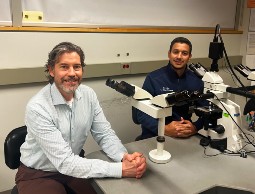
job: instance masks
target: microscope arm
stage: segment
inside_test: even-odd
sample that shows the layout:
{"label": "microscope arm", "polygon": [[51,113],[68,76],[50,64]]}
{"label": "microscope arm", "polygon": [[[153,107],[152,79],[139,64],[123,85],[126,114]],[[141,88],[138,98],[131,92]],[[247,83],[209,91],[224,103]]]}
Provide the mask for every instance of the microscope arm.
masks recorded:
{"label": "microscope arm", "polygon": [[255,99],[255,94],[254,94],[250,92],[248,92],[241,87],[242,88],[236,88],[228,87],[227,86],[226,91],[230,93],[239,95],[247,98],[251,98]]}
{"label": "microscope arm", "polygon": [[255,72],[241,64],[239,64],[233,67],[238,71],[238,72],[249,80],[254,81],[255,81]]}

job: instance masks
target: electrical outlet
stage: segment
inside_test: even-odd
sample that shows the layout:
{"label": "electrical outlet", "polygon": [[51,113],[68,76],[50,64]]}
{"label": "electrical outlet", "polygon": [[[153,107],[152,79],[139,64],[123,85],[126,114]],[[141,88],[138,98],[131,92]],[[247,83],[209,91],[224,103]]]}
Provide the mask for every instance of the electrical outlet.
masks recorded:
{"label": "electrical outlet", "polygon": [[36,22],[42,22],[43,20],[43,12],[39,11],[23,11],[22,14],[23,21]]}
{"label": "electrical outlet", "polygon": [[131,72],[131,63],[121,63],[121,73],[124,74],[130,74]]}

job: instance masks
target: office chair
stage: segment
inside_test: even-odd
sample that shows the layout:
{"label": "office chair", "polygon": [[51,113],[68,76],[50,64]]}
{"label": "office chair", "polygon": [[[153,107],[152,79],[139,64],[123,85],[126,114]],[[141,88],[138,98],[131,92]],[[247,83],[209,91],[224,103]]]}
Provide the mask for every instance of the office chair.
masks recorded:
{"label": "office chair", "polygon": [[[25,140],[25,139],[27,132],[27,128],[26,126],[22,126],[12,130],[7,136],[5,140],[4,146],[5,162],[7,166],[11,169],[16,169],[19,167],[20,163],[20,155],[21,157],[20,151],[20,147],[23,143]],[[11,193],[12,194],[18,194],[17,186],[15,185],[12,190]]]}
{"label": "office chair", "polygon": [[248,114],[252,111],[255,111],[255,99],[249,99],[245,105],[244,107],[243,114],[243,115],[247,115]]}
{"label": "office chair", "polygon": [[[7,136],[5,140],[4,147],[5,162],[7,166],[11,169],[16,169],[19,167],[20,163],[20,157],[21,155],[20,150],[20,146],[24,143],[27,132],[27,128],[26,126],[22,126],[12,130]],[[12,189],[11,194],[18,194],[17,184]],[[74,193],[69,187],[65,186],[65,188],[67,192],[67,194],[74,194]],[[86,152],[82,149],[79,155],[80,157],[84,157],[85,153]]]}

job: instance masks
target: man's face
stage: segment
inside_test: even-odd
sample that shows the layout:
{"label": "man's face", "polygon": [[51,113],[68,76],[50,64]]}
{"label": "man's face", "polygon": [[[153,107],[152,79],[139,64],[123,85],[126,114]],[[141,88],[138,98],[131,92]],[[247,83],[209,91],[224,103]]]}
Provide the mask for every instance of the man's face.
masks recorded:
{"label": "man's face", "polygon": [[60,92],[66,100],[70,100],[73,96],[75,91],[81,83],[83,71],[80,59],[80,57],[76,52],[73,52],[69,53],[65,53],[60,56],[54,67],[49,69],[49,72],[52,77],[54,77],[54,81],[56,85]]}
{"label": "man's face", "polygon": [[185,69],[188,62],[192,55],[190,53],[190,49],[189,45],[188,45],[184,43],[175,43],[172,48],[171,51],[168,52],[168,57],[170,61],[170,62],[174,68],[174,69],[178,70]]}

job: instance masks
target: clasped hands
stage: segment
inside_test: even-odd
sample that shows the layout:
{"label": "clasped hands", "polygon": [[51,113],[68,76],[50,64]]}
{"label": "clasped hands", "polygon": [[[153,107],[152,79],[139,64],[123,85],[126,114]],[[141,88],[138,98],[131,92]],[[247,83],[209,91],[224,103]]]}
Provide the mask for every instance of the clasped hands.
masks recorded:
{"label": "clasped hands", "polygon": [[124,154],[122,161],[122,177],[130,177],[141,178],[144,173],[146,169],[146,158],[142,156],[144,155],[141,153],[135,152],[132,154],[127,154],[129,153]]}
{"label": "clasped hands", "polygon": [[189,120],[184,120],[181,116],[181,120],[179,121],[173,121],[167,125],[165,127],[165,135],[172,137],[188,137],[197,133],[197,129],[196,128]]}

